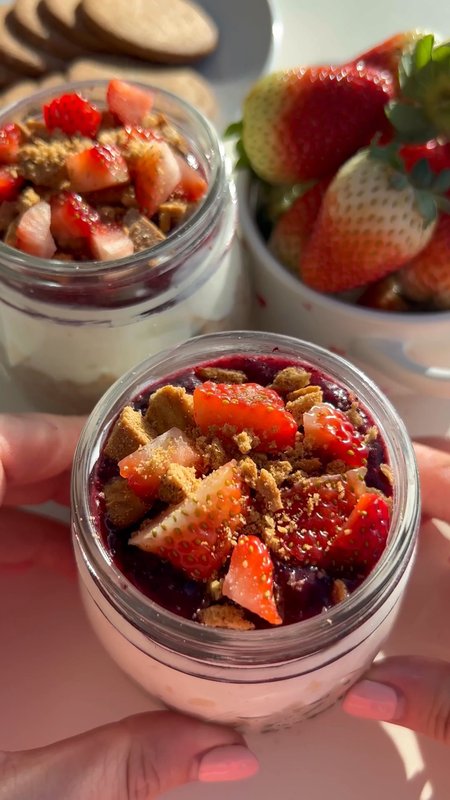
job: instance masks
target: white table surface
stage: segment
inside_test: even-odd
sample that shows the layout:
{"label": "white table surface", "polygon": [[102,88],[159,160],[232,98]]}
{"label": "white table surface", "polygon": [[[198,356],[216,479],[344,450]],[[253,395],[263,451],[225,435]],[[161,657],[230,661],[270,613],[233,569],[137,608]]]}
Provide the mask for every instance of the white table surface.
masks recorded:
{"label": "white table surface", "polygon": [[[42,565],[40,545],[30,542],[29,569],[0,564],[0,748],[13,749],[43,744],[129,714],[155,707],[152,701],[121,673],[93,636],[82,611],[75,581],[57,574]],[[349,719],[337,708],[288,732],[251,736],[248,740],[262,762],[261,774],[244,784],[214,785],[214,800],[271,800],[274,796],[289,800],[325,800],[331,797],[340,800],[443,800],[448,797],[450,784],[447,752],[443,747],[395,727]],[[272,65],[285,66],[315,61],[344,59],[393,31],[418,26],[450,33],[450,5],[409,0],[380,0],[376,3],[348,0],[276,0],[276,44]],[[416,652],[450,659],[450,640],[446,610],[450,607],[450,537],[443,527],[430,523],[423,532],[419,555],[398,624],[384,652],[391,653]],[[170,800],[206,800],[212,796],[210,786],[190,785],[170,793]],[[0,410],[22,410],[26,407],[0,382]]]}

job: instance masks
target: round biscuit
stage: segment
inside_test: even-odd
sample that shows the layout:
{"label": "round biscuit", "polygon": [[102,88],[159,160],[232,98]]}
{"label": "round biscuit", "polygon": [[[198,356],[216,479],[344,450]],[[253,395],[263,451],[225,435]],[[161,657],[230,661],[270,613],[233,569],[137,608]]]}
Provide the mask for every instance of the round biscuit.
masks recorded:
{"label": "round biscuit", "polygon": [[33,94],[39,90],[39,84],[37,81],[29,80],[24,80],[16,83],[0,94],[0,108],[6,106],[23,99]]}
{"label": "round biscuit", "polygon": [[218,113],[218,106],[212,87],[200,74],[189,68],[148,66],[141,61],[123,58],[110,59],[106,58],[81,59],[74,61],[68,68],[68,78],[73,81],[118,78],[136,81],[170,91],[188,102],[212,120],[216,120]]}
{"label": "round biscuit", "polygon": [[21,72],[27,75],[36,76],[43,74],[49,69],[58,69],[61,65],[61,61],[39,49],[22,41],[22,38],[15,26],[11,11],[11,6],[7,6],[0,5],[0,58],[5,65],[16,68]]}
{"label": "round biscuit", "polygon": [[81,19],[79,10],[80,0],[41,0],[39,8],[39,13],[42,19],[47,23],[52,25],[64,35],[81,46],[85,51],[96,52],[104,52],[106,48],[102,43],[98,36],[91,33]]}
{"label": "round biscuit", "polygon": [[22,34],[25,40],[50,53],[60,58],[67,59],[78,57],[83,54],[83,49],[61,34],[53,27],[46,23],[39,12],[40,0],[15,0],[12,15],[18,31]]}
{"label": "round biscuit", "polygon": [[94,33],[123,52],[135,56],[159,63],[187,64],[206,56],[216,48],[218,40],[217,26],[208,14],[191,0],[101,0],[82,0],[81,5],[82,18]]}

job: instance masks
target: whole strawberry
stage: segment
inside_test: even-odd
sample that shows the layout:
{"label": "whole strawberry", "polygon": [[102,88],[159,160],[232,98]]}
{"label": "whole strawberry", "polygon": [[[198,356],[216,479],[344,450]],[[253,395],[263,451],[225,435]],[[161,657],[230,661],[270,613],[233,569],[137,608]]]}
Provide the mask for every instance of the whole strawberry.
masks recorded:
{"label": "whole strawberry", "polygon": [[329,179],[325,179],[315,184],[293,202],[291,206],[279,216],[272,230],[269,241],[269,248],[276,258],[287,267],[297,272],[300,257],[309,238],[314,224],[319,212],[322,201],[329,183]]}
{"label": "whole strawberry", "polygon": [[[310,239],[306,246],[300,266],[301,277],[307,285],[319,291],[331,293],[352,289],[377,280],[401,267],[415,257],[430,241],[436,224],[437,204],[446,202],[437,192],[433,193],[432,181],[441,181],[443,173],[433,177],[426,162],[422,161],[413,168],[409,177],[401,173],[402,164],[393,147],[381,148],[374,147],[360,152],[346,163],[335,176],[328,189]],[[414,185],[414,181],[429,187],[420,189]]]}
{"label": "whole strawberry", "polygon": [[399,274],[400,283],[403,294],[410,300],[426,303],[433,307],[441,309],[450,309],[450,218],[449,214],[443,214],[440,218],[433,236],[427,247],[406,267]]}
{"label": "whole strawberry", "polygon": [[368,144],[376,132],[384,129],[386,122],[384,107],[393,96],[392,77],[369,67],[352,65],[342,67],[305,67],[273,73],[257,82],[245,100],[242,127],[242,142],[246,157],[259,177],[273,184],[292,183],[329,176],[360,148]]}

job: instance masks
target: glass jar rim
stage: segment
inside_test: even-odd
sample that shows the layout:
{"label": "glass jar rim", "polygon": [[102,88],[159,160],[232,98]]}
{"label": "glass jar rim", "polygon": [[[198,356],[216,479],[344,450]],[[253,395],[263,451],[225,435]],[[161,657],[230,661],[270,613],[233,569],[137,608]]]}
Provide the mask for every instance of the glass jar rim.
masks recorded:
{"label": "glass jar rim", "polygon": [[[137,268],[147,263],[151,252],[151,258],[163,258],[166,252],[173,248],[175,241],[181,249],[201,233],[205,220],[217,203],[217,199],[226,176],[226,165],[225,150],[216,130],[210,121],[192,105],[170,91],[139,81],[129,80],[128,83],[150,91],[172,103],[177,105],[199,126],[209,142],[210,152],[214,156],[211,160],[211,172],[207,195],[201,204],[189,218],[181,224],[175,233],[151,248],[122,258],[105,261],[95,261],[71,262],[72,269],[79,271],[84,277],[110,275],[127,268],[132,262]],[[20,119],[20,115],[31,103],[38,104],[59,95],[64,86],[65,92],[107,88],[109,79],[96,79],[91,81],[85,80],[63,83],[50,88],[46,88],[4,107],[0,113],[0,128],[14,116]],[[0,241],[0,259],[7,258],[14,269],[39,274],[46,272],[49,278],[57,278],[67,273],[67,262],[42,258],[24,253]]]}
{"label": "glass jar rim", "polygon": [[[295,660],[326,649],[358,628],[380,607],[405,570],[413,553],[420,517],[420,501],[418,476],[413,448],[405,427],[391,403],[365,374],[341,357],[316,345],[291,337],[264,332],[232,331],[195,337],[145,360],[120,378],[106,393],[94,409],[81,435],[75,456],[72,480],[72,527],[85,563],[93,579],[115,608],[136,628],[167,650],[180,653],[194,661],[252,667]],[[200,362],[232,353],[289,357],[311,365],[354,393],[370,411],[386,445],[395,481],[395,489],[390,539],[384,553],[370,574],[346,600],[309,619],[276,628],[243,632],[209,627],[180,617],[153,602],[128,581],[115,565],[103,544],[92,514],[89,487],[91,473],[112,422],[124,405],[165,374],[156,373],[152,378],[152,371],[163,365],[167,376]],[[183,366],[178,364],[177,359],[189,352],[190,358]]]}

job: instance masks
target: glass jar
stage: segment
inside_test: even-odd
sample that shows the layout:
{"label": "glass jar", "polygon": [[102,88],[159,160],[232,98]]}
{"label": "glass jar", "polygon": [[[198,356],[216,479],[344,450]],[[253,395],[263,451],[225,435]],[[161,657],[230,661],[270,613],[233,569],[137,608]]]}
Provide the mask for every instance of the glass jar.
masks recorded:
{"label": "glass jar", "polygon": [[[371,663],[393,626],[411,569],[420,517],[418,478],[412,446],[405,428],[392,405],[363,373],[341,358],[321,348],[293,338],[268,333],[232,332],[199,337],[145,361],[113,386],[95,408],[83,432],[76,453],[72,487],[72,529],[83,602],[92,625],[105,648],[126,673],[166,705],[199,717],[237,726],[245,730],[268,730],[287,726],[314,715],[332,705]],[[241,631],[209,628],[175,615],[148,599],[119,572],[106,549],[95,522],[89,479],[113,422],[123,406],[160,379],[210,359],[237,354],[260,355],[275,354],[310,364],[355,394],[373,418],[385,443],[395,483],[392,523],[387,549],[370,575],[345,601],[308,620],[272,629]]]}
{"label": "glass jar", "polygon": [[[240,250],[235,238],[236,216],[236,193],[222,146],[214,129],[206,119],[192,107],[170,93],[146,86],[155,94],[154,111],[163,113],[182,134],[205,174],[209,185],[208,194],[198,209],[166,240],[149,250],[113,261],[70,263],[33,257],[0,242],[0,358],[11,378],[36,409],[66,413],[82,413],[90,410],[108,386],[135,363],[160,350],[198,334],[247,326],[248,287],[241,267]],[[42,105],[63,92],[77,91],[100,106],[104,103],[107,80],[69,84],[40,92],[8,108],[0,117],[0,126],[41,115]]]}

